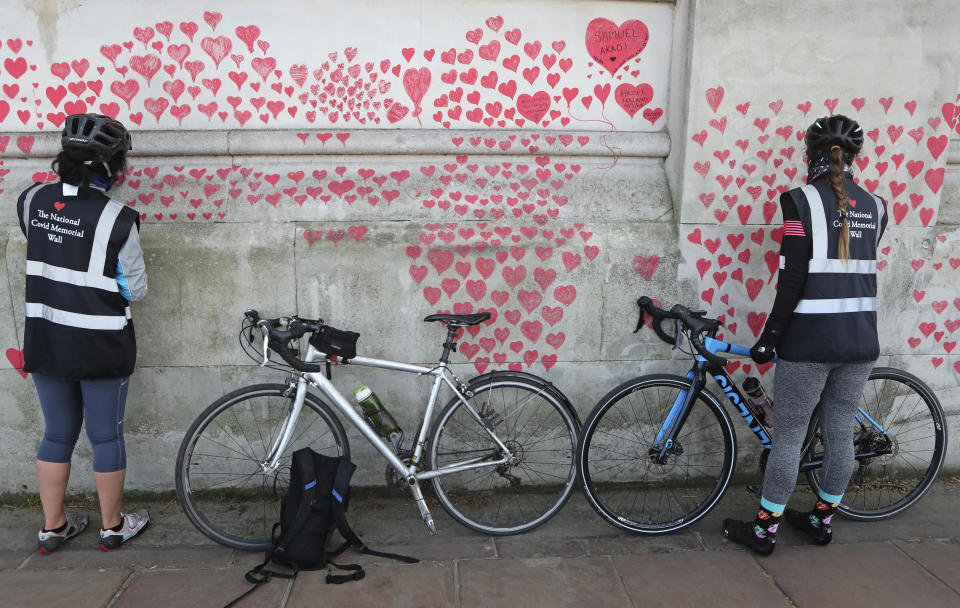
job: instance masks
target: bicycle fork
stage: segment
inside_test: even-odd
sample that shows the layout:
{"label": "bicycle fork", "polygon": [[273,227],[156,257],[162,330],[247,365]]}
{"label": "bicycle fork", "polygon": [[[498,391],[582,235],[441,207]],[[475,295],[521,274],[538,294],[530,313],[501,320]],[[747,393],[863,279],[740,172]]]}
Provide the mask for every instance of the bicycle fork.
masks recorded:
{"label": "bicycle fork", "polygon": [[683,450],[676,443],[676,438],[690,413],[695,398],[704,387],[706,380],[702,365],[698,363],[692,371],[688,372],[687,377],[691,382],[689,389],[680,391],[675,400],[666,418],[657,433],[654,444],[649,451],[649,455],[656,464],[664,464],[675,448]]}

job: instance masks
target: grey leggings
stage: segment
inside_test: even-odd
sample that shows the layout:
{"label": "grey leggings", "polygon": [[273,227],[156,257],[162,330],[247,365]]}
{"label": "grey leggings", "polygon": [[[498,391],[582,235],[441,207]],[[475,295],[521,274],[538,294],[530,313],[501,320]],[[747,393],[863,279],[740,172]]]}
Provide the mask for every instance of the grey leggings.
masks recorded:
{"label": "grey leggings", "polygon": [[795,487],[802,446],[811,417],[818,403],[822,401],[821,419],[824,447],[824,464],[821,477],[821,498],[830,502],[839,502],[849,482],[854,466],[854,457],[852,437],[856,411],[866,382],[875,362],[838,363],[796,362],[780,360],[775,367],[773,444],[766,467],[763,485],[761,505],[773,512],[782,512]]}

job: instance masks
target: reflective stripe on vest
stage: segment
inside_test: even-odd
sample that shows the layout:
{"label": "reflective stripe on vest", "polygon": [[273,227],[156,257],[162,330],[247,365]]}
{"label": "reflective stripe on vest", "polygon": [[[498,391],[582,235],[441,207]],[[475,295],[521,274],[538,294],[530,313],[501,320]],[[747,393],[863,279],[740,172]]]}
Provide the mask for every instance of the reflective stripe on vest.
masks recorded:
{"label": "reflective stripe on vest", "polygon": [[89,315],[61,310],[40,303],[26,302],[25,307],[26,317],[43,318],[50,322],[62,325],[84,329],[101,330],[120,330],[124,328],[131,317],[130,308],[126,307],[123,316],[105,315]]}
{"label": "reflective stripe on vest", "polygon": [[858,297],[856,298],[820,299],[804,299],[800,301],[794,311],[796,314],[830,314],[864,312],[876,311],[876,299],[872,297]]}
{"label": "reflective stripe on vest", "polygon": [[828,234],[827,225],[827,221],[825,216],[823,203],[818,191],[813,185],[805,185],[800,189],[806,197],[810,214],[812,246],[812,259],[828,259],[828,245],[827,238]]}
{"label": "reflective stripe on vest", "polygon": [[[842,260],[830,259],[810,259],[808,266],[808,272],[815,273],[846,274],[872,274],[876,272],[877,268],[877,263],[873,260],[850,260],[845,264]],[[779,258],[779,269],[785,269],[785,257],[781,255]]]}
{"label": "reflective stripe on vest", "polygon": [[877,196],[870,193],[877,207],[876,238],[876,243],[878,246],[881,236],[881,226],[883,226],[883,221],[885,213],[885,208],[881,199]]}
{"label": "reflective stripe on vest", "polygon": [[92,287],[113,292],[120,292],[116,279],[103,276],[102,272],[96,273],[88,271],[78,271],[52,265],[37,261],[28,260],[26,264],[26,274],[30,276],[39,276],[49,280],[60,282],[82,287]]}

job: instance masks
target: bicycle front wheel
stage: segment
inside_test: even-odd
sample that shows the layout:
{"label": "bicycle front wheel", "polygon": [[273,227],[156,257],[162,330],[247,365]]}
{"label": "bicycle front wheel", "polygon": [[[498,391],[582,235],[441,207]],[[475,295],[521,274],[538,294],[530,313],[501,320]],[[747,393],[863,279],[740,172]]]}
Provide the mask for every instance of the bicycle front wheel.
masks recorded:
{"label": "bicycle front wheel", "polygon": [[578,452],[579,475],[586,498],[599,515],[614,526],[634,533],[658,534],[676,531],[693,523],[703,516],[720,500],[732,477],[736,448],[736,437],[730,418],[713,394],[705,389],[700,392],[664,461],[660,462],[661,447],[657,437],[663,431],[670,412],[683,393],[690,390],[690,381],[674,375],[651,375],[630,380],[612,390],[597,404],[584,425]]}
{"label": "bicycle front wheel", "polygon": [[[875,453],[874,457],[858,459],[838,511],[846,517],[857,520],[879,520],[893,516],[917,502],[932,485],[942,466],[946,452],[947,434],[945,420],[941,405],[932,390],[918,378],[902,370],[880,367],[873,370],[865,386],[854,431],[855,454],[859,455]],[[824,447],[818,422],[812,434],[812,442],[804,457],[804,462],[822,461]],[[817,492],[820,488],[822,469],[807,470],[808,483]]]}
{"label": "bicycle front wheel", "polygon": [[[469,409],[456,397],[444,408],[433,424],[428,452],[430,471],[450,468],[450,472],[430,480],[437,498],[448,514],[464,526],[489,535],[509,535],[528,531],[542,524],[559,511],[572,493],[576,476],[574,456],[579,426],[574,416],[555,395],[543,386],[518,378],[503,377],[470,384]],[[455,467],[501,460],[504,453],[489,434],[494,432],[513,457],[508,463],[459,470]]]}
{"label": "bicycle front wheel", "polygon": [[186,515],[201,532],[218,543],[240,550],[264,550],[270,547],[272,527],[279,519],[281,501],[288,488],[291,454],[304,446],[329,456],[349,456],[349,448],[343,427],[325,403],[308,393],[290,441],[274,470],[264,470],[267,457],[293,407],[296,389],[280,384],[262,384],[242,388],[221,398],[208,407],[190,427],[179,448],[175,476],[178,500]]}

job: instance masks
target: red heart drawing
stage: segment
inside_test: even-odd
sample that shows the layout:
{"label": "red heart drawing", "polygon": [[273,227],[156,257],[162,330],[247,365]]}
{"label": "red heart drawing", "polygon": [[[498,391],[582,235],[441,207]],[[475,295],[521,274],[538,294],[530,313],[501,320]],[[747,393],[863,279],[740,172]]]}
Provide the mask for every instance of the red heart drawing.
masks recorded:
{"label": "red heart drawing", "polygon": [[162,66],[162,59],[156,55],[149,54],[144,56],[132,56],[129,61],[131,69],[145,78],[149,87],[153,76],[159,71]]}
{"label": "red heart drawing", "polygon": [[18,371],[23,378],[27,378],[28,374],[23,371],[24,363],[24,358],[22,350],[11,348],[6,349],[6,357],[13,367],[18,370]]}
{"label": "red heart drawing", "polygon": [[651,85],[644,83],[634,86],[626,83],[618,86],[615,90],[614,96],[617,103],[633,118],[640,109],[649,104],[652,99],[653,93],[653,89]]}
{"label": "red heart drawing", "polygon": [[650,281],[658,266],[660,261],[659,255],[654,254],[646,257],[642,255],[635,256],[632,263],[632,266],[635,272],[647,281]]}
{"label": "red heart drawing", "polygon": [[429,88],[431,81],[431,71],[424,67],[419,69],[409,69],[404,72],[403,77],[404,88],[414,105],[413,116],[418,117],[421,112],[420,102]]}
{"label": "red heart drawing", "polygon": [[231,41],[226,36],[220,36],[216,38],[206,37],[201,40],[201,47],[214,61],[216,66],[219,67],[220,63],[228,54],[232,47]]}
{"label": "red heart drawing", "polygon": [[517,109],[519,113],[534,123],[538,123],[550,108],[551,100],[549,94],[543,91],[539,91],[532,95],[522,94],[517,97]]}
{"label": "red heart drawing", "polygon": [[647,27],[641,20],[628,20],[619,26],[610,20],[603,18],[596,18],[589,23],[586,30],[586,47],[589,54],[596,62],[608,70],[612,76],[625,63],[642,52],[648,42],[649,34]]}

